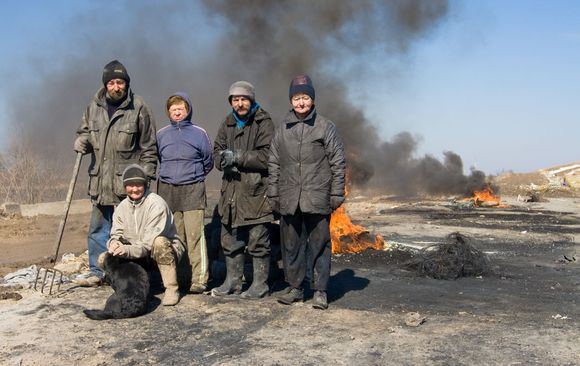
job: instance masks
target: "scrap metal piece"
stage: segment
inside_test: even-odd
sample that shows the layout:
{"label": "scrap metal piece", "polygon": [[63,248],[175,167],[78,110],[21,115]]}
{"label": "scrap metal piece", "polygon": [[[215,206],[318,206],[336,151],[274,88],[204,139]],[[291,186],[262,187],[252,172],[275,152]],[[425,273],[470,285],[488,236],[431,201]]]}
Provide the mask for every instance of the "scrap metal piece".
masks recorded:
{"label": "scrap metal piece", "polygon": [[[46,268],[40,267],[37,272],[35,279],[33,289],[44,294],[53,295],[60,292],[60,286],[62,282],[63,276],[63,272],[56,269]],[[53,292],[55,282],[57,282],[57,286],[55,291]],[[48,290],[48,292],[44,291]]]}

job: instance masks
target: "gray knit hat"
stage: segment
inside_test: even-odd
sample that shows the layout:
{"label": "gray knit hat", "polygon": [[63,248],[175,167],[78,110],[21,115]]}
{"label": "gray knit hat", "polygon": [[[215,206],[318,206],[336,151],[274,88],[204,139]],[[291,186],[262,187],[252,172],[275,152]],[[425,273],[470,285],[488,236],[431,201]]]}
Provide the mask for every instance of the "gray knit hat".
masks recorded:
{"label": "gray knit hat", "polygon": [[136,164],[130,164],[123,172],[123,185],[125,186],[130,183],[141,182],[146,186],[148,182],[148,178],[146,173],[144,169],[140,165]]}
{"label": "gray knit hat", "polygon": [[246,81],[235,81],[230,87],[229,91],[228,100],[231,105],[231,100],[233,96],[244,96],[249,98],[253,103],[255,100],[255,93],[254,86],[250,83]]}

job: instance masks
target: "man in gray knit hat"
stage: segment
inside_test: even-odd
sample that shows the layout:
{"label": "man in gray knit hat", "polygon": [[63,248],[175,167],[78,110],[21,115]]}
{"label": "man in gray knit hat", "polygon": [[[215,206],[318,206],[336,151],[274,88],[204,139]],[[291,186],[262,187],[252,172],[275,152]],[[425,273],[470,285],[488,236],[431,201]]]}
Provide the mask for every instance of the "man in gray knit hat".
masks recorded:
{"label": "man in gray knit hat", "polygon": [[[266,193],[267,189],[268,156],[274,129],[269,113],[262,109],[255,99],[254,87],[248,81],[237,81],[230,86],[228,99],[232,109],[220,126],[214,145],[213,155],[216,168],[223,172],[221,196],[218,205],[218,211],[221,218],[221,243],[226,261],[227,275],[223,284],[219,287],[212,289],[212,296],[239,295],[247,299],[260,299],[270,291],[267,282],[270,263],[270,223],[273,219],[270,203]],[[253,270],[253,280],[251,286],[241,294],[245,250],[252,256]]]}

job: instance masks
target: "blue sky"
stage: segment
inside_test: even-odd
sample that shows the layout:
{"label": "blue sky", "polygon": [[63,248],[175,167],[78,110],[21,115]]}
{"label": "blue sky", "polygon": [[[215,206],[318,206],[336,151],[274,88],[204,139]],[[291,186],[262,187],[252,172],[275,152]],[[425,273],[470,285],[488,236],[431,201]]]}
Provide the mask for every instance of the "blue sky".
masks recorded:
{"label": "blue sky", "polygon": [[[376,125],[385,141],[401,131],[408,131],[421,138],[418,154],[431,154],[439,158],[447,149],[459,153],[466,167],[474,166],[490,175],[509,170],[524,172],[580,160],[578,144],[580,127],[580,1],[466,1],[452,3],[448,18],[427,36],[416,43],[410,53],[383,63],[380,57],[369,56],[368,68],[356,83],[351,83],[350,95]],[[66,44],[66,33],[74,33],[76,29],[67,29],[67,25],[84,17],[91,22],[96,16],[106,26],[123,20],[113,6],[100,5],[97,1],[54,1],[2,2],[0,16],[0,74],[5,81],[0,88],[0,144],[7,145],[7,133],[15,123],[26,124],[26,112],[8,113],[7,96],[22,92],[18,85],[33,82],[39,68],[49,70],[59,64],[59,58],[74,55],[76,44]],[[207,22],[199,42],[207,44],[217,32],[215,23]],[[20,116],[18,121],[12,121],[14,115]]]}
{"label": "blue sky", "polygon": [[467,165],[473,165],[489,174],[509,170],[523,172],[580,160],[580,152],[577,141],[580,134],[580,2],[568,1],[466,1],[454,10],[449,20],[440,27],[434,37],[423,40],[410,60],[412,64],[400,79],[392,82],[399,88],[395,90],[379,79],[369,88],[383,90],[368,95],[369,108],[374,113],[385,116],[387,134],[404,129],[423,136],[420,152],[437,155],[448,148],[459,154]]}

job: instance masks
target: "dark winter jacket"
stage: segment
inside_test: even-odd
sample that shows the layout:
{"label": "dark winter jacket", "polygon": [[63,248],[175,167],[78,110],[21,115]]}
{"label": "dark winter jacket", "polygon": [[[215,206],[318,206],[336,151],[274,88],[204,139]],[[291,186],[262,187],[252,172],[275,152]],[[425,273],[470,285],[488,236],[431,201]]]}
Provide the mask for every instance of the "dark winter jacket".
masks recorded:
{"label": "dark winter jacket", "polygon": [[93,203],[104,205],[117,205],[126,195],[122,180],[122,173],[128,165],[135,163],[141,165],[151,179],[155,178],[157,162],[156,131],[153,114],[141,97],[132,93],[131,89],[127,89],[127,97],[116,110],[110,119],[107,111],[106,90],[103,86],[96,94],[84,113],[77,135],[86,137],[90,143],[91,161],[89,167],[89,194]]}
{"label": "dark winter jacket", "polygon": [[218,211],[224,224],[229,224],[233,227],[268,222],[273,219],[271,208],[267,195],[268,156],[274,129],[269,113],[259,107],[255,114],[240,130],[232,113],[227,116],[220,126],[214,145],[214,161],[217,169],[222,170],[220,166],[220,152],[228,149],[239,153],[240,158],[236,166],[237,172],[224,172],[222,179],[221,195],[218,205]]}
{"label": "dark winter jacket", "polygon": [[180,96],[186,100],[189,106],[189,114],[183,121],[177,122],[172,122],[157,132],[157,140],[159,152],[160,167],[159,168],[159,179],[163,182],[175,185],[182,185],[200,182],[204,181],[206,176],[211,170],[213,166],[212,147],[208,136],[205,130],[191,122],[192,106],[188,95],[184,93],[177,93],[173,95]]}
{"label": "dark winter jacket", "polygon": [[277,127],[271,146],[269,161],[269,179],[268,196],[275,200],[279,200],[281,215],[288,215],[294,214],[298,206],[303,213],[322,214],[328,214],[332,212],[330,201],[330,195],[344,197],[345,191],[345,161],[343,144],[334,124],[329,120],[318,114],[314,110],[303,120],[298,119],[293,111],[289,112]]}

